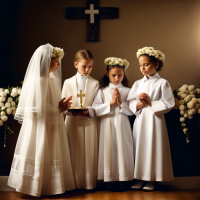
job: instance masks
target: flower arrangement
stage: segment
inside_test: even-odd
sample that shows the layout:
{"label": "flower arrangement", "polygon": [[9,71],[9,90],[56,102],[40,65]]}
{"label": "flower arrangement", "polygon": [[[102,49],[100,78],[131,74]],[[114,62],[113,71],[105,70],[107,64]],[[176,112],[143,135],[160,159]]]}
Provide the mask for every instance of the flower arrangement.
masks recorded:
{"label": "flower arrangement", "polygon": [[0,126],[4,126],[5,133],[4,136],[4,147],[6,147],[6,130],[10,131],[9,132],[9,133],[13,133],[13,131],[9,128],[7,124],[8,118],[8,116],[12,114],[14,116],[17,108],[21,92],[21,88],[15,87],[8,88],[6,89],[0,88]]}
{"label": "flower arrangement", "polygon": [[183,130],[184,134],[186,134],[186,142],[188,143],[190,142],[189,137],[189,130],[188,125],[191,119],[193,119],[193,114],[194,116],[197,112],[198,113],[200,114],[200,88],[197,88],[193,85],[189,85],[189,86],[186,84],[184,85],[178,89],[177,88],[174,92],[175,100],[175,105],[174,109],[179,109],[181,117],[180,116],[181,127]]}
{"label": "flower arrangement", "polygon": [[164,61],[165,59],[165,54],[164,54],[159,50],[158,50],[153,47],[143,47],[143,48],[138,50],[136,54],[136,55],[138,59],[141,55],[145,55],[146,54],[150,56],[154,56],[156,58],[160,61]]}
{"label": "flower arrangement", "polygon": [[124,67],[126,70],[129,66],[129,62],[125,59],[123,59],[115,57],[109,57],[105,59],[104,64],[107,65],[114,65],[112,66],[117,65]]}
{"label": "flower arrangement", "polygon": [[62,59],[64,55],[64,50],[60,48],[57,47],[53,47],[52,57],[55,58],[60,57],[60,59]]}

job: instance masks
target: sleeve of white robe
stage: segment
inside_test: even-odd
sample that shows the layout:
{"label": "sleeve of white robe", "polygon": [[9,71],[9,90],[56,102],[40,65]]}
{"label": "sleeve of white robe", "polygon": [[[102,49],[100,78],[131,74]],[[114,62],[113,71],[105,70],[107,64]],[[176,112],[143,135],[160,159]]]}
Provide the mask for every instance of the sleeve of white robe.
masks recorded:
{"label": "sleeve of white robe", "polygon": [[142,108],[137,111],[137,104],[139,101],[138,94],[137,96],[138,83],[140,82],[136,81],[133,85],[131,89],[127,98],[127,102],[129,102],[129,107],[132,112],[137,116],[139,115],[142,109]]}
{"label": "sleeve of white robe", "polygon": [[120,113],[124,113],[122,114],[129,116],[133,115],[133,113],[130,109],[129,107],[129,103],[125,101],[122,101],[122,104],[120,106]]}
{"label": "sleeve of white robe", "polygon": [[[93,107],[92,106],[88,106],[90,107],[87,107],[89,112],[89,116],[88,119],[92,119],[95,115],[95,112]],[[99,85],[98,85],[95,90],[94,97],[95,100],[95,96],[96,97],[99,90]]]}
{"label": "sleeve of white robe", "polygon": [[[65,80],[62,90],[62,98],[66,97],[67,98],[68,98],[67,89],[66,82]],[[67,115],[71,115],[71,113],[66,110],[66,111],[63,112],[64,117]]]}
{"label": "sleeve of white robe", "polygon": [[156,101],[151,101],[152,106],[150,107],[152,111],[155,115],[159,115],[164,114],[168,112],[174,107],[175,103],[174,96],[170,85],[168,81],[166,80],[165,79],[162,83],[161,88],[161,95],[160,100]]}
{"label": "sleeve of white robe", "polygon": [[93,108],[95,112],[96,116],[102,116],[110,113],[111,114],[113,113],[112,108],[110,105],[110,102],[108,102],[104,103],[104,96],[102,88],[101,90],[100,88],[96,96],[92,105]]}

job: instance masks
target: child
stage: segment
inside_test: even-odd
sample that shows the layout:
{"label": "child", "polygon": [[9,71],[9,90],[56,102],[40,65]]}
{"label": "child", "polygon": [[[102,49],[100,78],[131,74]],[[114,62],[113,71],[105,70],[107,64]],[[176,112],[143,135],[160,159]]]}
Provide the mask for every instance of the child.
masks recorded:
{"label": "child", "polygon": [[99,157],[98,162],[98,173],[97,180],[103,180],[106,182],[115,182],[108,185],[108,189],[112,191],[123,191],[126,189],[123,184],[115,181],[124,181],[133,180],[134,163],[133,160],[133,148],[132,133],[128,115],[133,115],[128,106],[128,102],[126,102],[127,97],[130,90],[128,81],[125,72],[129,65],[128,61],[124,59],[113,57],[105,59],[106,69],[106,74],[102,78],[100,82],[100,87],[97,95],[93,103],[93,107],[97,116],[101,116],[100,129]]}
{"label": "child", "polygon": [[174,97],[170,85],[167,80],[160,77],[157,72],[161,70],[165,56],[162,52],[151,47],[144,47],[143,49],[139,49],[137,53],[137,58],[139,58],[139,62],[140,70],[144,76],[143,78],[135,82],[131,89],[131,90],[127,99],[129,101],[129,107],[136,116],[136,119],[133,128],[133,136],[135,152],[135,163],[134,178],[141,180],[137,184],[132,186],[133,189],[154,190],[155,185],[155,181],[169,181],[174,179],[171,158],[170,149],[167,130],[165,122],[164,114],[170,111],[175,106]]}
{"label": "child", "polygon": [[60,61],[64,54],[63,49],[55,48],[49,44],[46,44],[38,48],[33,55],[28,66],[24,80],[18,107],[14,118],[23,124],[22,125],[16,147],[8,181],[8,185],[16,189],[16,191],[35,196],[46,195],[60,194],[75,188],[74,183],[70,157],[68,142],[65,130],[64,121],[62,112],[69,108],[71,97],[67,99],[63,98],[60,102],[61,96],[61,79],[60,74],[61,70]]}
{"label": "child", "polygon": [[80,98],[77,98],[77,94],[80,94],[80,89],[85,95],[83,102],[83,107],[87,107],[89,110],[76,113],[66,112],[66,116],[65,123],[68,137],[71,156],[72,165],[76,188],[79,189],[83,188],[88,189],[94,189],[96,186],[97,162],[98,141],[97,128],[97,121],[92,107],[92,103],[98,89],[98,81],[89,76],[92,70],[93,64],[93,57],[92,53],[88,50],[81,50],[76,53],[74,65],[77,70],[76,75],[64,81],[64,85],[62,91],[62,96],[67,98],[73,95],[72,102],[72,107],[80,107]]}

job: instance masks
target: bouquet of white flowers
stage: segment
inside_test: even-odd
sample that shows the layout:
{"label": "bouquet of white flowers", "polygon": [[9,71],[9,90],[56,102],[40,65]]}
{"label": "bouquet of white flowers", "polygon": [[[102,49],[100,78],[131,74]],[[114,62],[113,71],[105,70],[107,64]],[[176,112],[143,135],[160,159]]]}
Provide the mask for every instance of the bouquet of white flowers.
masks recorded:
{"label": "bouquet of white flowers", "polygon": [[9,128],[9,126],[7,125],[8,117],[8,116],[12,114],[14,117],[19,100],[21,92],[21,88],[17,87],[13,87],[9,88],[9,87],[6,89],[0,88],[0,126],[4,126],[5,133],[4,136],[4,147],[6,147],[6,130],[8,130],[9,134],[14,132]]}
{"label": "bouquet of white flowers", "polygon": [[174,90],[175,101],[175,105],[174,109],[180,109],[180,113],[181,117],[180,116],[181,127],[183,130],[184,134],[186,134],[186,142],[189,143],[189,130],[188,125],[191,119],[193,119],[193,115],[197,114],[196,113],[200,114],[200,88],[197,88],[193,85],[188,85],[186,84],[184,85],[178,89]]}

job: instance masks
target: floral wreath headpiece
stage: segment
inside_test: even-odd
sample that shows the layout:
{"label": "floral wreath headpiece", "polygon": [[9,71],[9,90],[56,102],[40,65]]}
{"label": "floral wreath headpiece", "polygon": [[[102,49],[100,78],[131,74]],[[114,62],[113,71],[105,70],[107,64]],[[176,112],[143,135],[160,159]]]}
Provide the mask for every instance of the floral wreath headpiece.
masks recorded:
{"label": "floral wreath headpiece", "polygon": [[138,50],[136,54],[137,55],[137,59],[138,58],[142,55],[148,54],[146,55],[152,56],[159,60],[160,61],[164,61],[165,59],[165,54],[164,54],[159,50],[156,49],[152,47],[143,47],[143,48]]}
{"label": "floral wreath headpiece", "polygon": [[115,57],[109,57],[105,59],[104,64],[107,65],[114,65],[112,66],[117,65],[118,65],[124,68],[125,69],[127,69],[129,66],[129,62],[125,59],[123,59]]}
{"label": "floral wreath headpiece", "polygon": [[52,57],[55,58],[60,57],[60,59],[62,59],[64,55],[64,50],[60,48],[57,47],[53,47]]}

